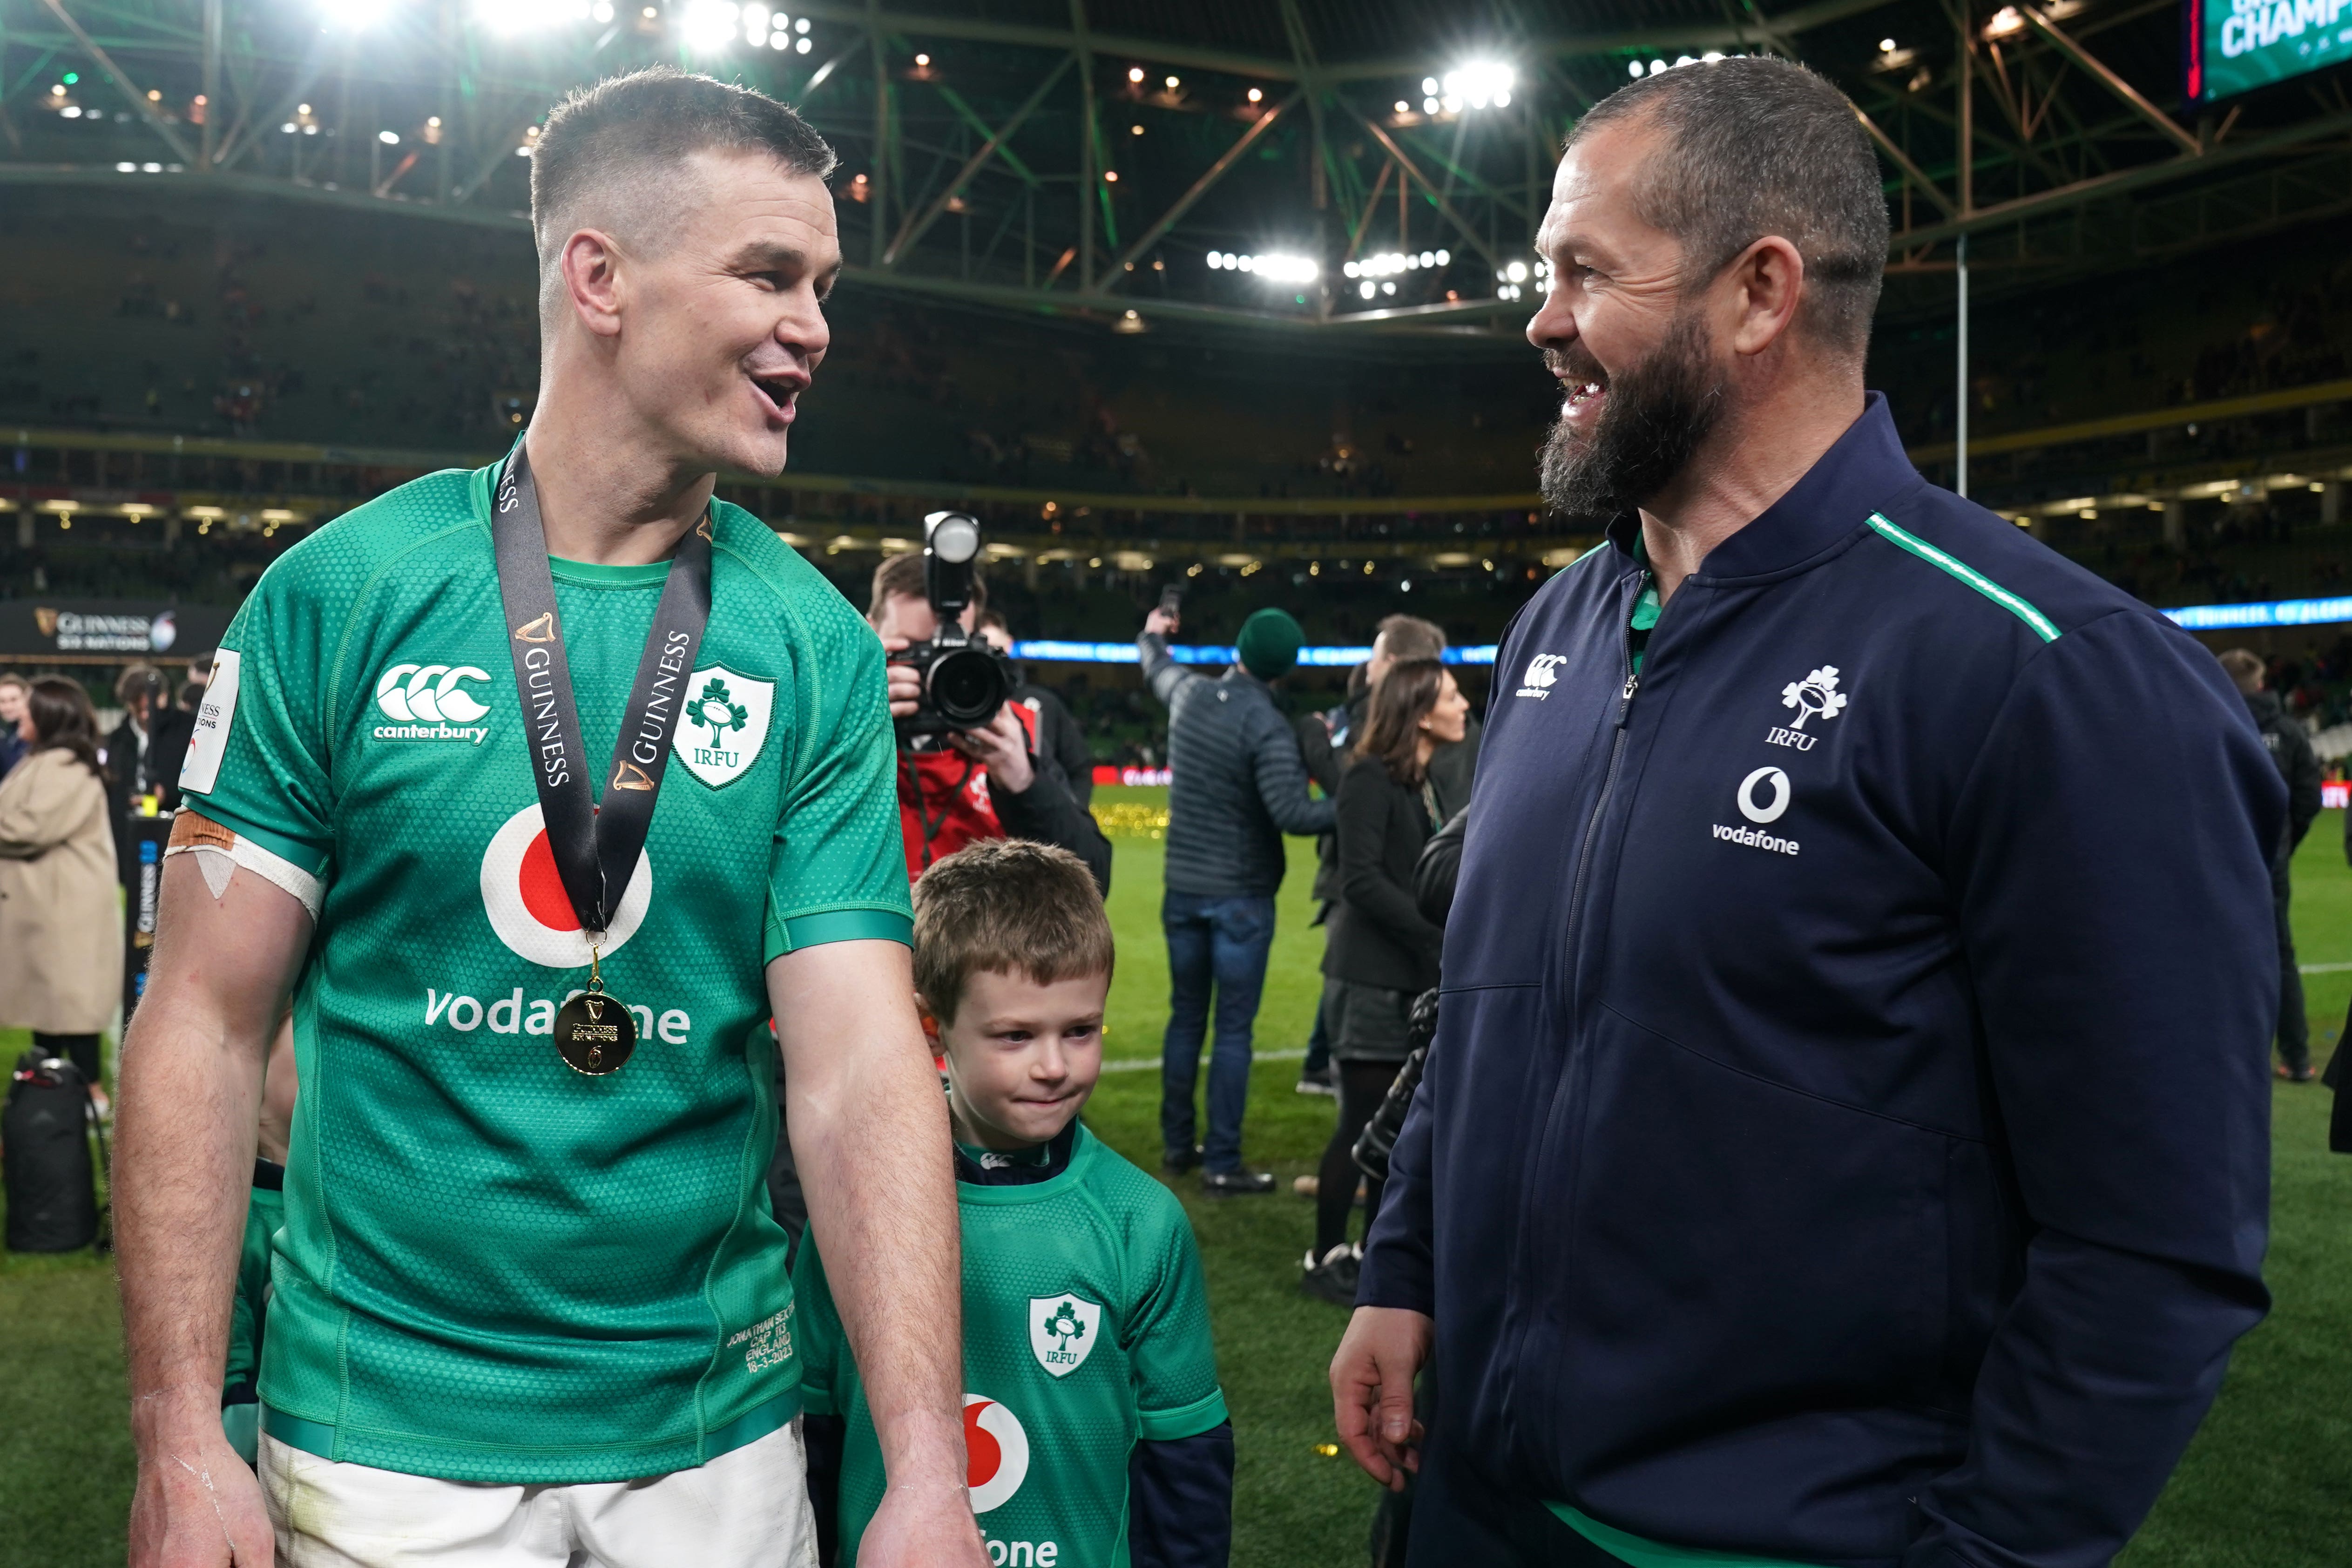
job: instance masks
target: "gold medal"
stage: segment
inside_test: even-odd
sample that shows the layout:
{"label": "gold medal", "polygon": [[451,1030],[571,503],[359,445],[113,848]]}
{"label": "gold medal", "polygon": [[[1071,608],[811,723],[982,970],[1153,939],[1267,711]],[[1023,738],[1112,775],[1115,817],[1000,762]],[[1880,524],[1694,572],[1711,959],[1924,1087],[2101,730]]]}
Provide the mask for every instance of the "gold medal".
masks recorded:
{"label": "gold medal", "polygon": [[604,1076],[617,1071],[632,1056],[636,1039],[634,1019],[626,1006],[604,991],[599,953],[592,944],[592,970],[587,991],[565,1003],[555,1014],[552,1034],[560,1055],[568,1067],[585,1076]]}

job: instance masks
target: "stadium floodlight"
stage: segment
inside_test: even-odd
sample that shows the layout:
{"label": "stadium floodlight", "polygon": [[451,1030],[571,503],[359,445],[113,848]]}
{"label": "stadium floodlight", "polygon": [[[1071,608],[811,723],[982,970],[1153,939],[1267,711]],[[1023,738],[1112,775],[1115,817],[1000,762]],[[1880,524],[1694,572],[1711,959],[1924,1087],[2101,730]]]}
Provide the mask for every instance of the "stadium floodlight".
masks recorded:
{"label": "stadium floodlight", "polygon": [[1295,285],[1313,282],[1320,275],[1319,264],[1310,258],[1294,254],[1273,253],[1261,256],[1243,256],[1238,258],[1241,270],[1251,272],[1276,283]]}
{"label": "stadium floodlight", "polygon": [[590,15],[590,0],[477,0],[476,16],[492,33],[511,36],[534,31],[544,31],[586,21]]}
{"label": "stadium floodlight", "polygon": [[323,27],[351,31],[362,30],[385,20],[391,7],[383,0],[322,0],[319,7]]}
{"label": "stadium floodlight", "polygon": [[[812,40],[806,37],[801,37],[794,45],[795,52],[805,55],[811,52],[813,46]],[[804,28],[808,24],[803,20],[800,25]]]}
{"label": "stadium floodlight", "polygon": [[716,53],[725,48],[736,37],[739,25],[739,9],[730,0],[688,0],[680,16],[679,26],[687,47],[700,53]]}
{"label": "stadium floodlight", "polygon": [[1468,63],[1445,74],[1440,85],[1443,90],[1441,99],[1450,112],[1460,112],[1459,104],[1473,110],[1508,106],[1516,79],[1513,68],[1502,62],[1481,61]]}
{"label": "stadium floodlight", "polygon": [[379,142],[387,146],[398,145],[401,140],[399,134],[390,130],[379,131],[378,137]]}
{"label": "stadium floodlight", "polygon": [[768,7],[754,1],[741,6],[742,27],[746,43],[754,47],[764,47],[768,42],[771,16]]}

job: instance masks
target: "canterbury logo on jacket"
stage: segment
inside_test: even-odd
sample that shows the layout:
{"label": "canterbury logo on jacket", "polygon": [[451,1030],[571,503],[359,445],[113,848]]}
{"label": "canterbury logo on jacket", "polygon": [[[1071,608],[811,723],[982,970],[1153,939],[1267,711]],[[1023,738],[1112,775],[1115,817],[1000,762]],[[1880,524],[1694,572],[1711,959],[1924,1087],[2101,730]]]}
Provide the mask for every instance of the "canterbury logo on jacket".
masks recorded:
{"label": "canterbury logo on jacket", "polygon": [[2218,1386],[2230,1344],[2263,1313],[2269,1047],[2279,986],[2266,864],[2284,805],[2277,773],[2212,655],[2158,615],[1912,469],[1876,395],[1858,421],[1785,498],[1716,549],[1665,605],[1634,677],[1625,631],[1641,579],[1629,521],[1537,594],[1502,645],[1444,964],[1441,1029],[1366,1258],[1361,1301],[1434,1314],[1444,1398],[1436,1436],[1511,1489],[1663,1543],[1859,1568],[2085,1568],[2106,1562],[2147,1510]]}

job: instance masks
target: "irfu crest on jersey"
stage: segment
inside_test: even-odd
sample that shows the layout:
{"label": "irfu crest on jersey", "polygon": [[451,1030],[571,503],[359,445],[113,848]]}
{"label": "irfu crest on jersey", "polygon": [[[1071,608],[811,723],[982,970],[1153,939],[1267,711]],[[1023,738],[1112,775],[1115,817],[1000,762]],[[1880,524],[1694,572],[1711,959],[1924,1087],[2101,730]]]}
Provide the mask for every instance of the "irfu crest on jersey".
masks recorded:
{"label": "irfu crest on jersey", "polygon": [[1098,1340],[1102,1306],[1066,1294],[1030,1299],[1028,1318],[1033,1352],[1041,1366],[1056,1379],[1067,1375],[1084,1363]]}
{"label": "irfu crest on jersey", "polygon": [[675,729],[673,745],[677,760],[697,777],[713,787],[722,787],[745,773],[759,755],[770,728],[775,683],[738,675],[720,665],[693,671],[687,684],[687,702]]}

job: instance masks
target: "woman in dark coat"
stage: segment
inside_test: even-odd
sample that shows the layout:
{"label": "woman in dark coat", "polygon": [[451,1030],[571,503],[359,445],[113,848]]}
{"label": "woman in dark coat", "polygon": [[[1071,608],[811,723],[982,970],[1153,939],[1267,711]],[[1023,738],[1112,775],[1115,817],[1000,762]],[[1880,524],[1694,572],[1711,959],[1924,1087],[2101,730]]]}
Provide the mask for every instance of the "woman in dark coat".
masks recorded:
{"label": "woman in dark coat", "polygon": [[[1438,826],[1428,775],[1429,760],[1439,746],[1464,739],[1470,704],[1440,660],[1417,658],[1394,664],[1374,689],[1370,709],[1338,791],[1336,811],[1339,902],[1333,914],[1323,968],[1326,978],[1323,1008],[1339,1081],[1339,1121],[1319,1169],[1316,1244],[1304,1259],[1302,1289],[1323,1299],[1352,1306],[1358,1258],[1347,1237],[1347,1220],[1360,1176],[1349,1152],[1408,1054],[1407,1020],[1414,996],[1437,983],[1443,931],[1419,912],[1414,895],[1415,861]],[[1365,1225],[1378,1213],[1381,1185],[1369,1184]]]}

